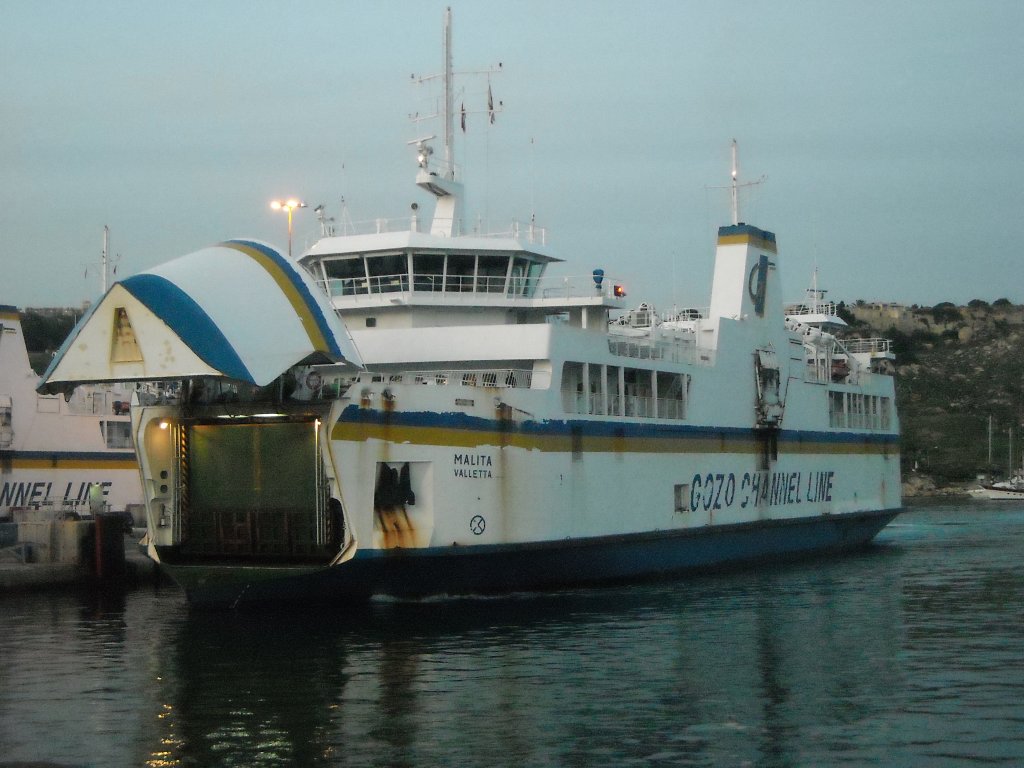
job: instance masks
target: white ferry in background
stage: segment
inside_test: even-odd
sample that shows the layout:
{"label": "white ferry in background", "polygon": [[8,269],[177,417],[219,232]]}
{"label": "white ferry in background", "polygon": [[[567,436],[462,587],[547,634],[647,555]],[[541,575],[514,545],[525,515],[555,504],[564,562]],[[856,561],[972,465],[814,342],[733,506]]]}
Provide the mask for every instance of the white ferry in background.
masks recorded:
{"label": "white ferry in background", "polygon": [[0,520],[11,519],[17,510],[39,509],[84,516],[95,510],[123,512],[142,504],[142,489],[133,445],[129,412],[132,390],[124,386],[80,387],[68,396],[36,394],[39,378],[30,365],[19,312],[15,306],[0,305]]}
{"label": "white ferry in background", "polygon": [[[263,243],[234,239],[118,282],[74,331],[42,383],[46,390],[94,380],[180,380],[183,398],[176,404],[133,407],[132,423],[145,488],[150,553],[183,588],[192,604],[214,606],[364,599],[369,596],[489,593],[618,581],[716,566],[854,549],[869,542],[901,509],[899,433],[892,378],[877,361],[888,353],[874,340],[859,352],[841,345],[821,318],[786,317],[780,291],[781,258],[774,233],[737,221],[719,229],[709,309],[665,319],[627,308],[619,285],[595,265],[578,278],[548,276],[559,260],[533,224],[492,237],[463,229],[462,189],[455,175],[451,61],[446,49],[444,157],[437,163],[427,140],[418,143],[417,184],[437,199],[429,226],[414,211],[399,230],[380,220],[370,233],[326,234],[296,262]],[[114,356],[115,335],[135,352]]]}

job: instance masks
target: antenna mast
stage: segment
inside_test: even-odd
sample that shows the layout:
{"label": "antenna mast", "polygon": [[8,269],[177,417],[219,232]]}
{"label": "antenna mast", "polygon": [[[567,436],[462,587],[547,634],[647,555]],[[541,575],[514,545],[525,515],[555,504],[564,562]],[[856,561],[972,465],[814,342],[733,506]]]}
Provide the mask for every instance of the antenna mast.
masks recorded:
{"label": "antenna mast", "polygon": [[444,124],[445,174],[445,179],[454,180],[454,100],[451,39],[452,35],[452,16],[451,7],[447,7],[445,14],[443,50],[444,48],[444,90],[445,112]]}
{"label": "antenna mast", "polygon": [[739,223],[738,177],[737,152],[737,140],[733,138],[731,144],[732,170],[731,168],[731,200],[732,224],[735,225]]}
{"label": "antenna mast", "polygon": [[[740,223],[739,196],[740,188],[745,187],[751,187],[759,185],[766,180],[766,176],[763,175],[755,181],[750,182],[740,183],[738,179],[738,144],[736,139],[731,139],[731,181],[729,187],[731,199],[731,223],[735,225]],[[724,187],[709,187],[713,189],[724,189]]]}
{"label": "antenna mast", "polygon": [[102,290],[101,295],[105,295],[107,291],[108,277],[108,263],[109,235],[109,227],[104,224],[103,233],[103,245],[101,257],[101,282]]}

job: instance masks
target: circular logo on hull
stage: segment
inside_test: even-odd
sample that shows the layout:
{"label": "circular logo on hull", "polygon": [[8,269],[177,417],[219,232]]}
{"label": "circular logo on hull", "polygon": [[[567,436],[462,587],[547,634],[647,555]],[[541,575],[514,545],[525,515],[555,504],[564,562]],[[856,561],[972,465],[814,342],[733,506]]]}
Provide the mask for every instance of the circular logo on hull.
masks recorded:
{"label": "circular logo on hull", "polygon": [[483,516],[479,515],[474,515],[470,522],[470,529],[473,534],[480,535],[485,531],[486,526],[486,522]]}

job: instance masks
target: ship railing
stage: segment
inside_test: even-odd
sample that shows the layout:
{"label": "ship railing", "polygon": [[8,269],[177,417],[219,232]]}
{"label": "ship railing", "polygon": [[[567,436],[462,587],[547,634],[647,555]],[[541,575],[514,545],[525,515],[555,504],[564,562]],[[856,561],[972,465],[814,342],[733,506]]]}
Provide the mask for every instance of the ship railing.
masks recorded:
{"label": "ship railing", "polygon": [[640,395],[628,395],[624,397],[608,394],[606,407],[605,398],[600,392],[587,394],[580,392],[573,393],[563,392],[563,407],[566,413],[580,415],[619,416],[638,418],[654,418],[680,420],[686,419],[686,401],[679,398],[656,398]]}
{"label": "ship railing", "polygon": [[715,350],[700,347],[691,339],[654,340],[622,338],[611,335],[608,339],[609,352],[615,356],[646,360],[659,360],[676,363],[687,363],[696,365],[713,366],[715,361]]}
{"label": "ship railing", "polygon": [[538,388],[546,388],[550,383],[549,377],[545,380],[530,369],[503,368],[505,369],[441,369],[406,371],[388,374],[378,373],[371,374],[371,381],[395,384],[410,384],[432,386],[442,386],[457,385],[473,387],[498,388],[519,388],[526,389],[533,388],[534,383],[539,384]]}
{"label": "ship railing", "polygon": [[599,288],[591,276],[579,277],[534,277],[514,275],[459,275],[415,274],[401,273],[380,276],[341,278],[331,278],[319,281],[330,296],[357,300],[362,297],[373,297],[385,294],[407,294],[415,293],[432,294],[443,293],[447,301],[474,298],[482,294],[518,298],[584,298],[597,296],[614,297],[614,283],[605,280]]}
{"label": "ship railing", "polygon": [[852,338],[843,340],[843,345],[849,353],[853,354],[878,353],[891,353],[891,340],[883,338]]}
{"label": "ship railing", "polygon": [[[393,232],[406,232],[429,233],[432,225],[432,218],[428,216],[411,215],[413,216],[384,217],[355,221],[346,220],[333,226],[332,230],[326,236],[343,236],[377,234]],[[459,227],[457,221],[453,229],[454,236],[464,236],[499,239],[513,239],[530,244],[545,245],[547,240],[547,228],[539,226],[533,221],[526,222],[513,218],[508,225],[493,229],[481,222],[472,227]],[[322,232],[305,237],[307,249],[325,236]]]}
{"label": "ship railing", "polygon": [[786,306],[784,311],[787,316],[822,315],[830,317],[838,317],[838,308],[836,302],[814,302],[812,303],[796,303]]}

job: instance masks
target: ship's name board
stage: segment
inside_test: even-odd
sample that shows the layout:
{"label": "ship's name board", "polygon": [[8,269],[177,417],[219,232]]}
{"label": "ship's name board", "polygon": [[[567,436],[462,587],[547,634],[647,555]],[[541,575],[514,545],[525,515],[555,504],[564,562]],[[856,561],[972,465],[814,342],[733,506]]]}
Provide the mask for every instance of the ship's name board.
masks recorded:
{"label": "ship's name board", "polygon": [[57,503],[70,505],[87,503],[89,499],[90,487],[95,485],[100,487],[104,497],[108,496],[112,485],[112,481],[90,482],[76,482],[58,483],[55,488],[53,482],[42,481],[28,482],[18,482],[6,481],[0,489],[0,507],[10,506],[15,507],[47,503]]}
{"label": "ship's name board", "polygon": [[455,453],[453,457],[453,473],[455,477],[467,479],[492,479],[493,458],[489,455],[485,454]]}
{"label": "ship's name board", "polygon": [[831,502],[835,476],[835,471],[783,472],[758,471],[739,474],[733,473],[717,473],[695,474],[690,485],[689,502],[689,511],[708,511],[726,509],[734,507],[745,508],[749,506],[775,506],[804,503]]}

